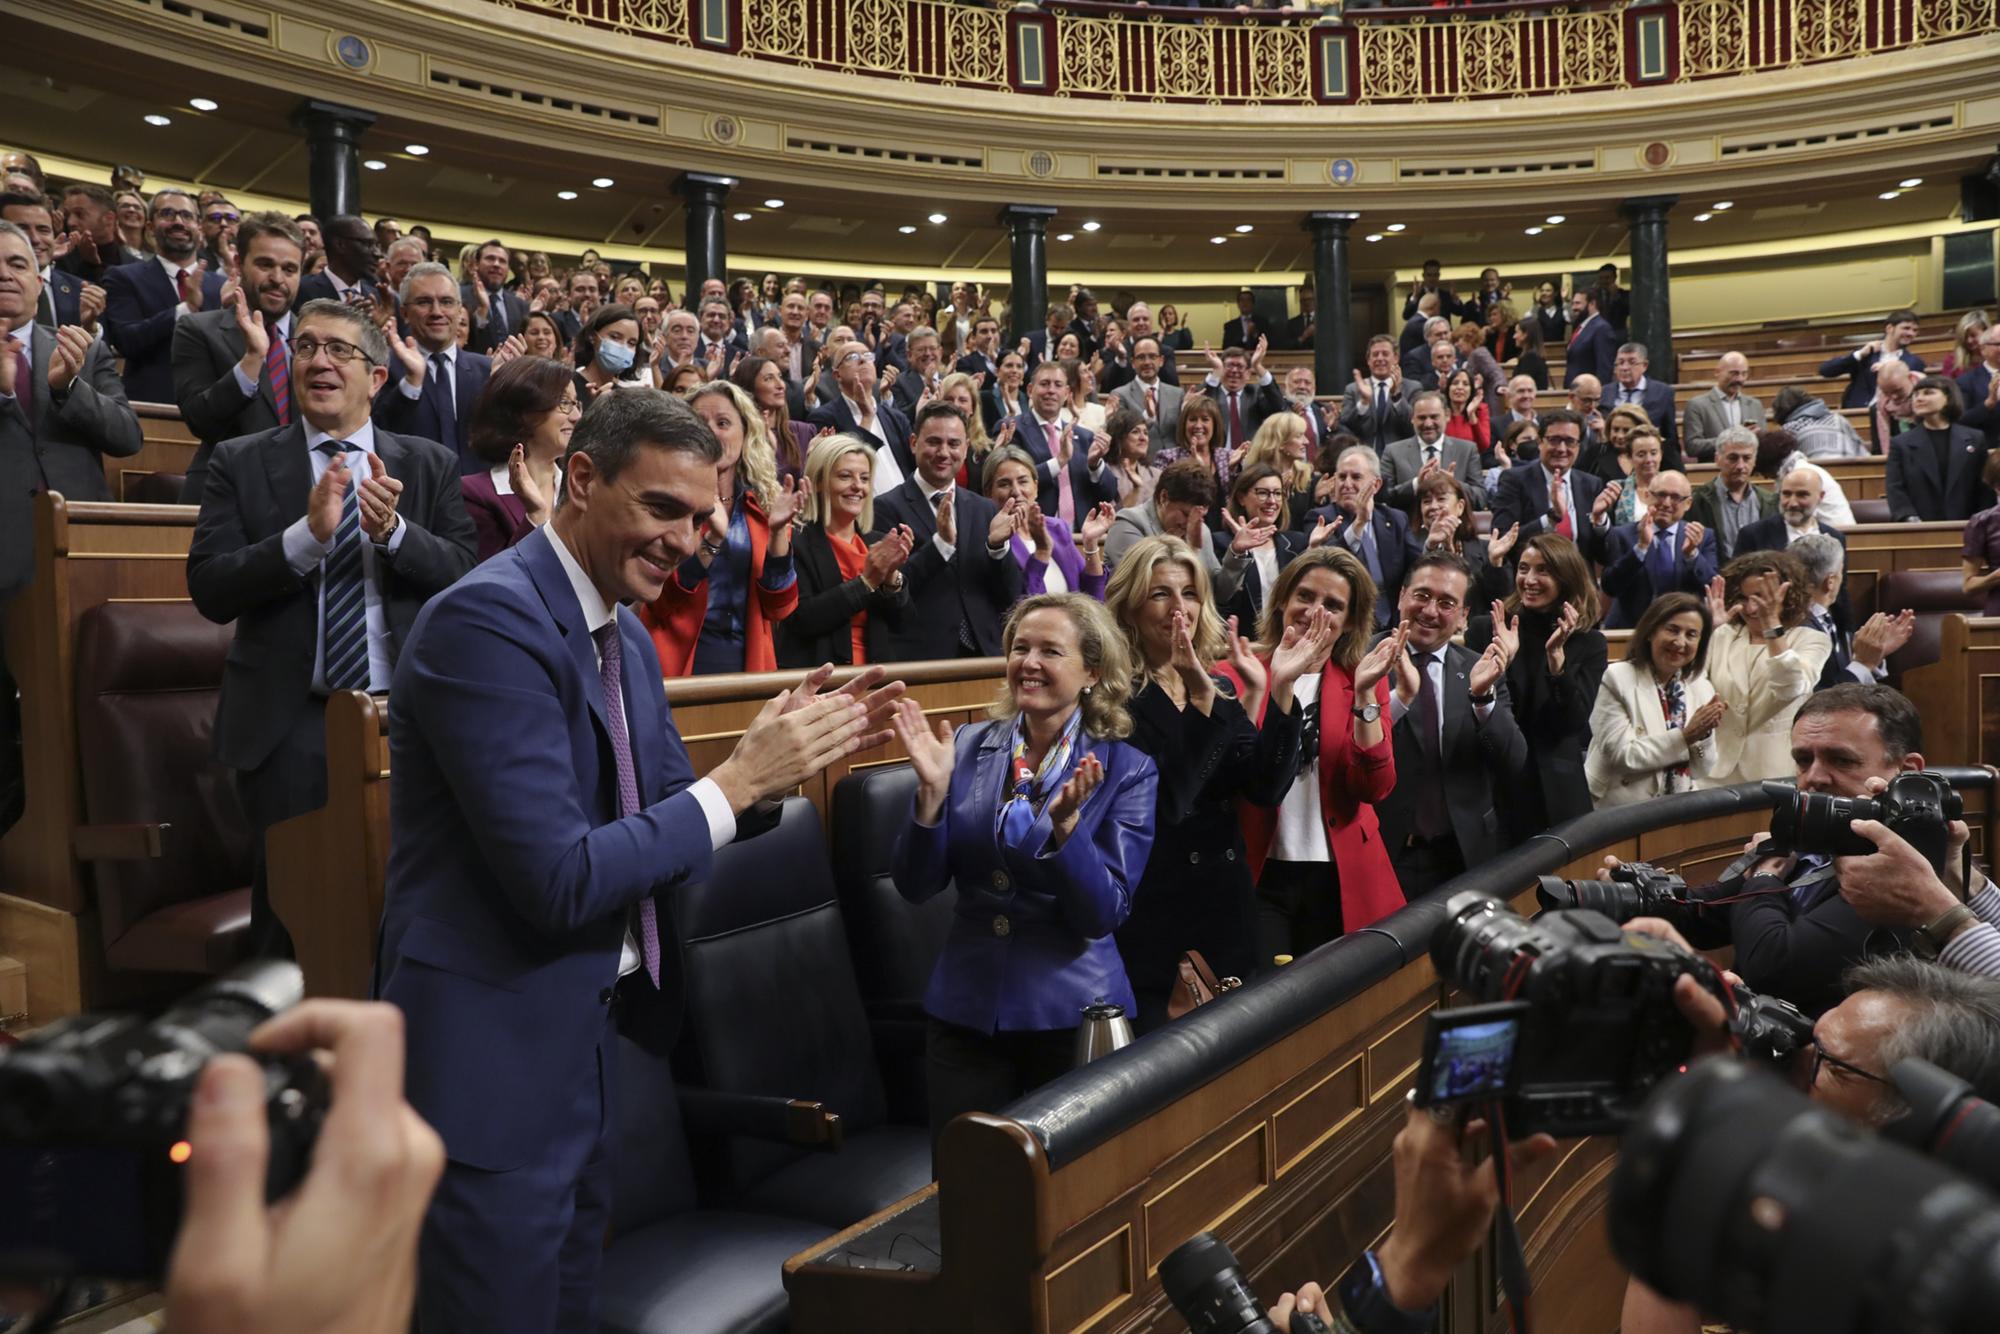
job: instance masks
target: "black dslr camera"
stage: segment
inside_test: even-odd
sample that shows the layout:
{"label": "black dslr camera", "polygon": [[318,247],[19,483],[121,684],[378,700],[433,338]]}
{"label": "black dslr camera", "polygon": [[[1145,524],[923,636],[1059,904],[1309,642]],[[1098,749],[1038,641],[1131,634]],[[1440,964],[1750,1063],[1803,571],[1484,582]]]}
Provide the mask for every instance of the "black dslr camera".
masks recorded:
{"label": "black dslr camera", "polygon": [[1454,895],[1446,904],[1447,919],[1433,936],[1432,957],[1438,973],[1474,1000],[1473,1006],[1433,1014],[1416,1095],[1420,1104],[1503,1100],[1510,1138],[1545,1130],[1560,1137],[1619,1132],[1658,1081],[1687,1064],[1695,1035],[1671,997],[1676,979],[1687,974],[1733,1009],[1732,1027],[1747,1051],[1772,1064],[1788,1060],[1811,1037],[1811,1020],[1784,1002],[1728,987],[1708,961],[1656,937],[1623,931],[1606,916],[1577,910],[1525,920],[1500,901],[1471,891]]}
{"label": "black dslr camera", "polygon": [[1764,792],[1777,800],[1772,817],[1770,846],[1774,852],[1864,856],[1874,852],[1876,846],[1850,829],[1852,819],[1878,820],[1922,854],[1933,869],[1941,874],[1949,848],[1949,823],[1963,817],[1962,800],[1941,773],[1923,771],[1898,774],[1876,797],[1845,797],[1799,792],[1790,783],[1764,782]]}
{"label": "black dslr camera", "polygon": [[[302,973],[293,962],[259,960],[225,974],[153,1019],[127,1015],[73,1016],[33,1032],[17,1046],[0,1049],[0,1201],[0,1260],[10,1272],[136,1278],[156,1277],[164,1268],[181,1216],[181,1171],[192,1151],[185,1138],[190,1100],[200,1072],[212,1055],[245,1051],[252,1030],[302,998]],[[271,1141],[266,1193],[272,1201],[290,1192],[307,1170],[330,1097],[325,1077],[311,1056],[255,1056],[263,1069]]]}
{"label": "black dslr camera", "polygon": [[1673,917],[1677,910],[1698,907],[1688,896],[1686,883],[1680,876],[1647,863],[1624,863],[1610,870],[1610,880],[1571,880],[1551,875],[1538,878],[1537,901],[1544,911],[1593,911],[1621,924],[1641,916]]}

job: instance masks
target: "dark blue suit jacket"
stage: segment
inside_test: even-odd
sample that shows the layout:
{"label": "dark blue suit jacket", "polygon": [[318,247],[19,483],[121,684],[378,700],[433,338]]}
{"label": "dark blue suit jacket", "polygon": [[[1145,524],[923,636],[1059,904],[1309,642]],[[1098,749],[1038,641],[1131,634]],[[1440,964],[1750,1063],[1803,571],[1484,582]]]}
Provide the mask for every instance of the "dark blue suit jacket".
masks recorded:
{"label": "dark blue suit jacket", "polygon": [[1601,587],[1612,599],[1604,620],[1606,628],[1632,628],[1657,596],[1671,592],[1686,592],[1700,596],[1718,572],[1716,534],[1705,529],[1695,557],[1688,560],[1681,545],[1683,534],[1676,531],[1673,552],[1673,573],[1662,583],[1637,550],[1637,524],[1626,524],[1613,527],[1606,537]]}
{"label": "dark blue suit jacket", "polygon": [[2000,439],[2000,412],[1987,408],[1986,399],[1993,372],[1982,363],[1955,378],[1963,396],[1964,412],[1959,423],[1983,431],[1990,440]]}
{"label": "dark blue suit jacket", "polygon": [[1616,352],[1621,340],[1609,320],[1601,314],[1589,322],[1569,344],[1565,357],[1565,385],[1572,385],[1580,375],[1587,373],[1596,376],[1606,387],[1613,383]]}
{"label": "dark blue suit jacket", "polygon": [[[1518,522],[1521,526],[1521,540],[1553,529],[1549,520],[1551,509],[1545,474],[1539,461],[1518,464],[1500,475],[1493,497],[1492,533],[1503,534]],[[1572,505],[1572,527],[1578,547],[1586,557],[1594,557],[1599,551],[1599,539],[1590,519],[1590,509],[1606,483],[1593,474],[1572,470],[1568,475]]]}
{"label": "dark blue suit jacket", "polygon": [[1024,594],[1023,568],[1010,549],[996,558],[989,554],[986,539],[998,508],[968,487],[953,487],[956,538],[952,557],[948,562],[933,541],[937,531],[935,511],[927,504],[914,473],[906,482],[876,497],[874,515],[876,530],[867,537],[871,546],[895,524],[908,524],[918,543],[904,570],[910,608],[893,624],[886,618],[869,618],[867,652],[871,663],[964,657],[957,633],[961,623],[969,629],[980,656],[1000,656],[1002,649],[1000,635],[1008,609]]}
{"label": "dark blue suit jacket", "polygon": [[[1676,419],[1678,411],[1674,386],[1648,375],[1639,403],[1651,422],[1662,433],[1663,453],[1662,469],[1680,471],[1683,459],[1678,444]],[[1620,386],[1613,381],[1605,381],[1602,409],[1607,415],[1619,401]]]}
{"label": "dark blue suit jacket", "polygon": [[[1089,450],[1095,438],[1092,432],[1078,425],[1072,431],[1072,451],[1068,467],[1077,522],[1081,523],[1085,513],[1099,503],[1118,504],[1118,481],[1108,462],[1101,463],[1094,479],[1087,464]],[[1058,514],[1059,498],[1058,484],[1051,470],[1053,456],[1040,423],[1030,411],[1015,418],[1015,431],[1012,443],[1028,452],[1035,459],[1038,487],[1037,501],[1046,516]]]}
{"label": "dark blue suit jacket", "polygon": [[[695,777],[665,700],[654,644],[635,614],[616,613],[623,658],[623,703],[642,809],[619,819],[616,772],[597,657],[577,598],[545,531],[483,563],[425,607],[400,657],[391,696],[392,832],[376,990],[406,1014],[409,1101],[442,1135],[450,1160],[484,1170],[508,1170],[598,1135],[599,1125],[572,1123],[578,1085],[597,1078],[596,1049],[609,1035],[608,1007],[629,915],[639,900],[709,874],[712,857],[707,819],[688,788]],[[672,914],[661,904],[663,983],[677,1009],[679,947],[670,938]]]}
{"label": "dark blue suit jacket", "polygon": [[[1874,400],[1876,390],[1875,369],[1881,355],[1880,349],[1863,357],[1851,352],[1829,359],[1818,368],[1818,378],[1831,379],[1847,375],[1849,382],[1843,393],[1842,404],[1844,408],[1866,407]],[[1913,373],[1922,374],[1925,364],[1922,358],[1906,349],[1898,355]]]}
{"label": "dark blue suit jacket", "polygon": [[[134,402],[175,403],[171,361],[171,340],[180,298],[157,259],[149,257],[141,261],[108,269],[102,277],[107,300],[102,324],[107,338],[125,359],[124,382],[128,399]],[[225,279],[221,273],[211,271],[202,277],[203,309],[214,309],[219,303]]]}
{"label": "dark blue suit jacket", "polygon": [[[339,300],[331,275],[323,269],[302,279],[294,306],[295,311],[311,300]],[[374,279],[363,279],[357,286],[372,296],[379,290]]]}
{"label": "dark blue suit jacket", "polygon": [[[80,305],[83,280],[59,268],[52,268],[45,287],[49,292],[58,326],[80,325],[81,321]],[[40,322],[41,308],[38,302],[36,321]]]}
{"label": "dark blue suit jacket", "polygon": [[[1378,495],[1373,511],[1376,552],[1381,574],[1375,620],[1377,628],[1394,624],[1400,589],[1408,566],[1422,553],[1421,540],[1412,532],[1408,516],[1404,512],[1384,505]],[[1330,505],[1312,511],[1308,530],[1324,519],[1332,520],[1337,525],[1327,541],[1340,543],[1366,563],[1361,551],[1345,540],[1351,517],[1336,506]]]}
{"label": "dark blue suit jacket", "polygon": [[[910,423],[892,405],[877,402],[877,420],[888,447],[906,481],[915,478],[917,473],[910,437]],[[816,406],[808,419],[816,427],[830,427],[839,434],[854,436],[866,443],[875,438],[860,428],[844,396],[836,392],[833,398]]]}
{"label": "dark blue suit jacket", "polygon": [[1890,443],[1885,462],[1886,492],[1893,522],[1917,518],[1929,521],[1961,521],[1992,504],[1992,495],[1981,479],[1990,446],[1980,431],[1960,423],[1950,425],[1944,475],[1940,475],[1938,455],[1927,431],[1909,430]]}
{"label": "dark blue suit jacket", "polygon": [[492,372],[490,358],[461,348],[456,354],[456,391],[451,404],[452,418],[447,426],[442,382],[433,370],[428,370],[419,398],[411,399],[403,391],[400,364],[392,365],[392,377],[377,394],[372,414],[377,427],[404,435],[413,435],[441,443],[457,456],[460,475],[484,472],[493,466],[469,452],[469,423]]}

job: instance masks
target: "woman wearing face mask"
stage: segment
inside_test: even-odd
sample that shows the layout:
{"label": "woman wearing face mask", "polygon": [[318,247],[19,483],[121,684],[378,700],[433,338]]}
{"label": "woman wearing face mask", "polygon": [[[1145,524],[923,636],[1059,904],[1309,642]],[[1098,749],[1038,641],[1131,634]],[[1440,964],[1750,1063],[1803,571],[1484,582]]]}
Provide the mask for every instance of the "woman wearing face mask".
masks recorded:
{"label": "woman wearing face mask", "polygon": [[1133,674],[1123,635],[1102,605],[1079,594],[1028,597],[1012,608],[1002,633],[1007,681],[988,723],[931,725],[915,700],[898,700],[895,728],[919,780],[911,817],[894,850],[891,875],[901,895],[922,903],[955,882],[957,895],[949,930],[925,997],[929,1112],[933,1140],[963,1111],[994,1111],[1072,1068],[1081,1009],[1101,999],[1137,1008],[1112,932],[1125,921],[1153,843],[1158,776],[1153,760],[1123,740],[1133,729],[1127,705]]}
{"label": "woman wearing face mask", "polygon": [[1606,668],[1591,715],[1586,770],[1591,795],[1599,807],[1631,804],[1658,796],[1706,786],[1716,760],[1714,734],[1726,710],[1704,673],[1712,626],[1708,605],[1690,593],[1671,593],[1654,600],[1636,626],[1625,659]]}
{"label": "woman wearing face mask", "polygon": [[[1257,949],[1255,887],[1235,803],[1241,800],[1269,810],[1284,798],[1298,769],[1301,712],[1295,707],[1268,710],[1261,728],[1252,723],[1229,680],[1215,674],[1218,661],[1228,658],[1238,678],[1264,683],[1266,674],[1246,641],[1217,615],[1206,572],[1195,552],[1175,536],[1144,537],[1124,555],[1106,593],[1106,604],[1121,627],[1136,670],[1131,744],[1153,758],[1160,775],[1154,846],[1127,920],[1116,936],[1139,1007],[1135,1026],[1141,1033],[1164,1025],[1181,982],[1179,963],[1186,950],[1198,950],[1217,977],[1251,978],[1264,966]],[[1303,637],[1280,651],[1271,669],[1276,696],[1290,702],[1297,677],[1315,671],[1333,643],[1329,629],[1319,638]]]}
{"label": "woman wearing face mask", "polygon": [[478,539],[477,559],[482,562],[526,537],[551,517],[558,492],[560,461],[581,411],[568,367],[552,360],[524,354],[495,369],[479,399],[469,425],[469,450],[490,468],[461,478],[463,500]]}
{"label": "woman wearing face mask", "polygon": [[578,369],[575,380],[579,400],[586,409],[597,393],[616,388],[633,368],[640,337],[639,322],[631,308],[614,304],[600,308],[576,335],[574,355]]}
{"label": "woman wearing face mask", "polygon": [[1510,656],[1507,679],[1513,709],[1533,759],[1526,781],[1502,795],[1500,810],[1519,840],[1592,810],[1593,796],[1584,772],[1593,710],[1606,668],[1608,647],[1600,628],[1601,600],[1587,561],[1569,539],[1545,532],[1526,539],[1515,569],[1511,595],[1493,602],[1491,614],[1474,618],[1467,626],[1466,647],[1482,653],[1497,633],[1507,639]]}
{"label": "woman wearing face mask", "polygon": [[1270,536],[1247,551],[1250,558],[1238,590],[1220,608],[1222,614],[1246,625],[1260,624],[1271,592],[1277,585],[1283,570],[1307,547],[1306,536],[1285,527],[1289,490],[1283,477],[1269,465],[1259,463],[1246,466],[1233,481],[1225,512],[1225,530],[1212,536],[1218,559],[1229,554],[1238,536],[1268,528]]}
{"label": "woman wearing face mask", "polygon": [[858,666],[869,662],[866,646],[870,624],[898,624],[910,602],[903,569],[915,547],[915,536],[906,524],[886,531],[872,547],[864,537],[873,527],[874,444],[852,436],[828,436],[815,443],[807,462],[810,521],[799,525],[794,551],[799,601],[793,613],[776,623],[777,662],[780,668],[810,669],[826,662]]}
{"label": "woman wearing face mask", "polygon": [[1073,539],[1062,522],[1048,523],[1037,502],[1037,471],[1032,457],[1016,445],[992,450],[982,468],[981,492],[1003,510],[1009,501],[1019,499],[1027,516],[1010,539],[1014,556],[1024,569],[1024,589],[1027,595],[1073,591],[1102,601],[1107,580],[1102,543],[1116,514],[1113,507],[1104,503],[1083,517],[1078,535]]}
{"label": "woman wearing face mask", "polygon": [[793,521],[810,497],[810,485],[802,480],[796,490],[779,482],[768,438],[747,394],[724,380],[697,389],[688,404],[707,423],[723,448],[718,466],[718,501],[702,528],[698,552],[681,562],[658,600],[642,610],[666,676],[772,671],[777,667],[772,626],[792,614],[800,598],[792,557]]}

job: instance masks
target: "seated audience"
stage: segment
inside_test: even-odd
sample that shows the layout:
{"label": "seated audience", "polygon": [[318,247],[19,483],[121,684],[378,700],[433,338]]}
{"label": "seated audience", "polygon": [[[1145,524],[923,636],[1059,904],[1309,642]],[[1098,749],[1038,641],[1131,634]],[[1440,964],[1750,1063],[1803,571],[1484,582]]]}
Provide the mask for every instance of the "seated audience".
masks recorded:
{"label": "seated audience", "polygon": [[981,470],[981,493],[1002,510],[1011,508],[1021,517],[1010,540],[1013,555],[1023,568],[1023,596],[1076,591],[1102,601],[1107,577],[1102,544],[1116,513],[1115,507],[1102,503],[1086,516],[1074,538],[1067,524],[1049,522],[1036,500],[1035,464],[1026,451],[1011,445],[990,452]]}
{"label": "seated audience", "polygon": [[1226,532],[1214,535],[1215,544],[1224,551],[1248,555],[1242,581],[1235,595],[1219,606],[1222,614],[1248,626],[1260,623],[1269,595],[1284,568],[1306,547],[1305,535],[1287,527],[1288,488],[1284,479],[1268,463],[1248,464],[1234,480],[1225,516]]}
{"label": "seated audience", "polygon": [[[1299,769],[1274,812],[1239,802],[1238,813],[1252,875],[1257,879],[1257,944],[1260,969],[1281,955],[1296,956],[1389,914],[1405,902],[1382,840],[1374,806],[1396,787],[1394,754],[1385,717],[1393,659],[1404,651],[1401,634],[1392,634],[1370,650],[1367,608],[1378,600],[1371,576],[1356,556],[1341,547],[1322,547],[1305,553],[1284,570],[1268,601],[1254,656],[1268,677],[1281,650],[1296,651],[1309,640],[1313,658],[1327,654],[1319,672],[1302,672],[1288,701],[1266,696],[1247,712],[1262,727],[1272,709],[1300,711]],[[1246,700],[1253,686],[1231,663],[1218,668]]]}
{"label": "seated audience", "polygon": [[1717,696],[1728,706],[1716,734],[1716,755],[1707,787],[1781,778],[1789,771],[1791,723],[1801,703],[1814,691],[1831,652],[1831,641],[1807,621],[1811,595],[1802,566],[1786,552],[1755,552],[1737,557],[1711,583],[1707,595],[1713,628],[1706,669]]}
{"label": "seated audience", "polygon": [[1688,402],[1683,410],[1684,448],[1688,458],[1707,460],[1715,457],[1720,439],[1730,428],[1745,428],[1753,433],[1764,426],[1765,414],[1761,401],[1742,391],[1751,371],[1747,359],[1741,352],[1730,351],[1722,354],[1716,361],[1713,387]]}
{"label": "seated audience", "polygon": [[871,547],[865,535],[873,530],[874,495],[872,474],[876,453],[866,442],[851,437],[829,436],[815,443],[806,463],[808,522],[798,525],[793,552],[798,582],[798,602],[792,613],[777,623],[776,654],[779,668],[811,668],[823,663],[859,666],[867,663],[871,624],[897,624],[910,606],[904,570],[917,539],[906,525],[887,529]]}
{"label": "seated audience", "polygon": [[1688,593],[1670,593],[1653,602],[1639,619],[1624,659],[1606,667],[1590,715],[1585,771],[1591,797],[1599,807],[1625,805],[1713,784],[1710,780],[1717,760],[1715,733],[1727,708],[1704,672],[1714,629],[1708,602]]}
{"label": "seated audience", "polygon": [[462,497],[477,538],[476,560],[482,562],[512,546],[547,522],[557,506],[562,459],[581,412],[569,368],[547,358],[520,356],[505,363],[493,374],[475,407],[468,434],[468,448],[487,470],[461,475]]}
{"label": "seated audience", "polygon": [[[1269,965],[1257,949],[1255,884],[1237,808],[1239,800],[1269,810],[1282,800],[1299,768],[1302,711],[1294,706],[1294,684],[1302,676],[1317,676],[1335,638],[1330,624],[1319,636],[1300,636],[1275,654],[1267,683],[1263,668],[1217,614],[1202,560],[1176,536],[1143,538],[1121,561],[1104,598],[1124,634],[1138,684],[1129,704],[1134,726],[1130,744],[1154,759],[1159,776],[1154,845],[1117,941],[1138,1005],[1136,1028],[1143,1033],[1166,1023],[1185,984],[1179,972],[1185,952],[1197,949],[1217,977],[1249,979]],[[1250,687],[1244,696],[1216,668],[1225,657]],[[1276,709],[1262,709],[1266,697],[1282,701]],[[1251,720],[1249,708],[1261,712],[1261,726]]]}
{"label": "seated audience", "polygon": [[1935,521],[1968,519],[1995,499],[1992,491],[1981,480],[1988,452],[1987,442],[1979,431],[1958,422],[1964,409],[1958,384],[1941,376],[1927,376],[1917,381],[1910,396],[1917,425],[1897,436],[1888,448],[1885,464],[1887,496],[1893,521]]}
{"label": "seated audience", "polygon": [[777,666],[773,627],[796,609],[799,591],[792,555],[793,523],[810,495],[810,484],[802,480],[794,487],[778,480],[771,443],[747,394],[725,379],[705,385],[687,401],[720,443],[717,502],[698,526],[698,549],[677,565],[658,599],[641,611],[666,676],[773,671]]}
{"label": "seated audience", "polygon": [[1424,548],[1405,511],[1378,503],[1382,486],[1381,464],[1372,448],[1355,443],[1342,450],[1337,460],[1331,503],[1313,511],[1314,524],[1309,543],[1314,548],[1333,541],[1359,559],[1377,592],[1373,618],[1375,628],[1386,628],[1396,621],[1396,592],[1406,571]]}
{"label": "seated audience", "polygon": [[1587,556],[1596,555],[1610,526],[1609,511],[1619,496],[1621,485],[1573,469],[1584,435],[1583,420],[1568,410],[1555,410],[1541,416],[1538,455],[1535,461],[1515,464],[1500,475],[1493,506],[1492,531],[1503,532],[1518,525],[1523,538],[1543,532],[1555,532],[1574,541]]}
{"label": "seated audience", "polygon": [[1846,353],[1829,359],[1818,368],[1817,377],[1824,380],[1847,377],[1849,382],[1843,394],[1842,406],[1849,409],[1869,407],[1874,403],[1877,390],[1876,367],[1883,360],[1900,361],[1913,373],[1921,374],[1926,368],[1922,358],[1907,350],[1920,333],[1919,320],[1912,310],[1899,310],[1887,316],[1882,336]]}
{"label": "seated audience", "polygon": [[1689,516],[1716,537],[1719,559],[1725,562],[1746,548],[1740,546],[1744,533],[1778,514],[1778,495],[1772,488],[1756,486],[1754,479],[1758,450],[1757,434],[1749,427],[1730,426],[1722,429],[1709,445],[1718,467],[1718,476],[1694,490]]}
{"label": "seated audience", "polygon": [[1160,777],[1153,759],[1123,740],[1134,730],[1128,707],[1134,673],[1123,633],[1102,604],[1078,594],[1029,597],[1013,609],[1003,630],[1007,682],[988,723],[932,726],[914,700],[900,700],[893,724],[919,780],[912,815],[894,850],[891,876],[904,898],[921,903],[955,883],[956,907],[926,997],[928,1107],[933,1140],[964,1111],[995,1111],[1071,1068],[1080,1011],[1100,999],[1138,1008],[1112,933],[1126,920],[1152,847]]}
{"label": "seated audience", "polygon": [[1507,595],[1513,584],[1507,561],[1519,536],[1517,529],[1490,539],[1475,536],[1470,501],[1462,484],[1449,472],[1431,471],[1417,485],[1417,519],[1412,530],[1419,536],[1426,551],[1444,551],[1461,555],[1477,575],[1471,598],[1482,605]]}
{"label": "seated audience", "polygon": [[1653,481],[1649,506],[1634,522],[1613,528],[1605,539],[1602,588],[1612,601],[1606,615],[1607,628],[1632,628],[1655,599],[1668,592],[1702,593],[1718,572],[1714,535],[1685,517],[1692,494],[1685,476],[1677,472],[1661,472]]}

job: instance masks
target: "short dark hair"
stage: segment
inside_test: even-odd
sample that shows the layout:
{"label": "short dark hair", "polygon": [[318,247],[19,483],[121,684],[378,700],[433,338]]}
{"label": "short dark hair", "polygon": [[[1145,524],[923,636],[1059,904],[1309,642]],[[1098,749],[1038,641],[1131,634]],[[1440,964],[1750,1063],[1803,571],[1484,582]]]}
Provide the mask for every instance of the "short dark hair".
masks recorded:
{"label": "short dark hair", "polygon": [[1639,618],[1626,651],[1625,660],[1656,675],[1651,655],[1651,639],[1660,627],[1675,616],[1691,612],[1700,618],[1702,629],[1694,656],[1680,674],[1689,679],[1702,674],[1714,627],[1708,606],[1704,599],[1686,592],[1673,592],[1656,597]]}
{"label": "short dark hair", "polygon": [[276,211],[252,212],[241,217],[235,239],[236,252],[239,260],[247,259],[251,244],[260,237],[271,236],[279,237],[293,244],[303,255],[305,248],[304,234],[295,221]]}
{"label": "short dark hair", "polygon": [[1579,431],[1579,445],[1583,436],[1588,434],[1583,418],[1574,411],[1561,408],[1538,414],[1538,422],[1541,438],[1546,440],[1549,427],[1553,425],[1566,424],[1577,427]]}
{"label": "short dark hair", "polygon": [[707,425],[683,400],[661,390],[635,388],[596,395],[574,430],[562,463],[566,476],[570,459],[579,454],[588,454],[601,481],[615,481],[643,446],[686,452],[713,464],[721,460],[721,445]]}
{"label": "short dark hair", "polygon": [[105,186],[87,182],[72,182],[64,186],[61,191],[61,196],[65,199],[73,195],[82,195],[101,207],[115,207],[115,200],[111,191]]}
{"label": "short dark hair", "polygon": [[1885,319],[1885,326],[1906,323],[1921,323],[1917,313],[1909,309],[1899,309],[1888,314]]}
{"label": "short dark hair", "polygon": [[493,372],[474,409],[468,430],[468,449],[491,467],[506,463],[513,447],[533,432],[539,418],[556,408],[573,384],[573,370],[549,358],[525,355],[513,358]]}
{"label": "short dark hair", "polygon": [[499,248],[507,255],[511,264],[511,257],[512,253],[506,243],[498,238],[490,238],[479,245],[476,250],[474,256],[476,262],[488,249]]}
{"label": "short dark hair", "polygon": [[1866,713],[1873,717],[1885,749],[1892,761],[1901,761],[1905,756],[1923,751],[1921,716],[1915,705],[1899,691],[1879,683],[1846,682],[1817,691],[1806,699],[1794,716],[1794,727],[1800,719],[1815,715],[1854,712]]}
{"label": "short dark hair", "polygon": [[1232,358],[1242,359],[1247,362],[1250,358],[1250,354],[1245,348],[1238,346],[1224,347],[1220,355],[1220,359],[1226,361]]}
{"label": "short dark hair", "polygon": [[42,196],[13,191],[0,193],[0,214],[9,208],[22,207],[31,207],[49,211],[46,199]]}
{"label": "short dark hair", "polygon": [[1948,423],[1955,423],[1960,420],[1964,410],[1964,402],[1961,389],[1955,381],[1942,375],[1925,375],[1912,386],[1912,397],[1916,392],[1933,389],[1943,393],[1945,400],[1943,415]]}
{"label": "short dark hair", "polygon": [[1395,348],[1397,344],[1397,339],[1385,333],[1379,333],[1370,339],[1367,345],[1367,350],[1372,350],[1373,346],[1385,344]]}
{"label": "short dark hair", "polygon": [[1229,508],[1240,518],[1248,518],[1248,513],[1242,502],[1245,495],[1255,484],[1268,478],[1283,479],[1276,469],[1267,464],[1260,463],[1244,468],[1232,479],[1229,496]]}
{"label": "short dark hair", "polygon": [[1164,500],[1194,505],[1209,509],[1214,508],[1217,497],[1216,477],[1212,468],[1198,459],[1187,458],[1174,462],[1163,469],[1155,485],[1155,501]]}
{"label": "short dark hair", "polygon": [[969,420],[966,414],[953,404],[938,399],[927,404],[916,413],[911,425],[910,435],[913,443],[918,438],[927,423],[939,417],[948,416],[956,421],[969,432]]}
{"label": "short dark hair", "polygon": [[599,335],[603,329],[624,320],[631,320],[636,323],[638,318],[636,313],[630,306],[615,304],[602,305],[579,331],[574,341],[574,364],[580,367],[586,365],[596,354]]}
{"label": "short dark hair", "polygon": [[1779,428],[1757,431],[1757,457],[1753,467],[1753,475],[1775,478],[1777,467],[1799,449],[1799,443],[1796,436],[1788,430]]}
{"label": "short dark hair", "polygon": [[162,188],[154,193],[148,203],[148,217],[149,223],[157,214],[163,200],[170,196],[174,196],[186,199],[191,206],[197,204],[196,196],[186,190],[175,188]]}
{"label": "short dark hair", "polygon": [[1419,573],[1428,569],[1439,569],[1462,575],[1466,581],[1468,599],[1477,585],[1477,578],[1470,564],[1458,553],[1441,549],[1426,551],[1413,560],[1405,570],[1401,587],[1407,589]]}
{"label": "short dark hair", "polygon": [[1796,384],[1783,386],[1774,397],[1771,407],[1771,420],[1779,424],[1783,424],[1808,401],[1814,396],[1802,387]]}

